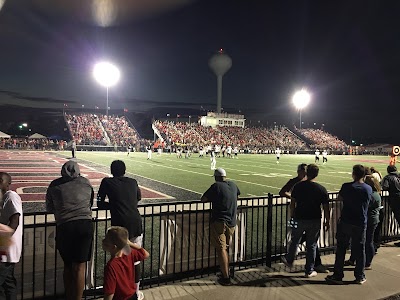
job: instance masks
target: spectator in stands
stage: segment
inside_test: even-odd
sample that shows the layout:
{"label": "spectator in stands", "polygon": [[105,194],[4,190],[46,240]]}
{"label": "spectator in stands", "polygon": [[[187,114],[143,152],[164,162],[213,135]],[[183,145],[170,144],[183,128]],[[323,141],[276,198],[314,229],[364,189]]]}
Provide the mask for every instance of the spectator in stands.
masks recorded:
{"label": "spectator in stands", "polygon": [[309,278],[318,275],[314,268],[317,243],[319,237],[321,224],[321,204],[324,210],[324,226],[327,231],[330,225],[329,202],[328,194],[326,188],[315,182],[319,172],[318,166],[314,164],[309,164],[306,171],[307,179],[296,184],[293,188],[291,195],[291,200],[290,211],[291,217],[297,223],[296,227],[292,228],[292,238],[287,255],[282,257],[282,260],[285,265],[292,268],[298,245],[304,232],[306,236],[306,244],[307,252],[306,257],[305,276]]}
{"label": "spectator in stands", "polygon": [[337,240],[337,248],[333,274],[326,277],[326,281],[336,284],[342,284],[344,264],[346,251],[349,247],[350,239],[352,244],[352,250],[356,264],[354,271],[355,283],[362,284],[366,281],[364,270],[366,258],[365,255],[365,244],[368,215],[368,206],[371,200],[372,194],[372,188],[364,182],[365,170],[364,166],[360,165],[354,165],[352,174],[354,181],[343,184],[339,192],[338,200],[343,202],[340,220],[338,221],[336,238]]}
{"label": "spectator in stands", "polygon": [[116,226],[108,229],[102,244],[103,249],[112,255],[105,268],[104,275],[104,300],[119,299],[137,299],[136,280],[137,273],[136,272],[135,264],[149,257],[149,253],[140,245],[131,242],[128,238],[129,234],[126,228]]}
{"label": "spectator in stands", "polygon": [[[138,208],[138,203],[141,199],[141,191],[136,180],[125,176],[126,167],[124,162],[120,160],[114,160],[111,165],[111,173],[113,177],[103,179],[99,188],[97,199],[97,204],[100,209],[110,209],[111,215],[111,226],[121,226],[127,229],[129,233],[129,239],[134,243],[142,247],[143,234],[141,217]],[[140,261],[135,262],[136,286],[137,297],[139,300],[143,298],[143,293],[139,291],[140,281]],[[104,202],[106,195],[108,198],[108,202]]]}
{"label": "spectator in stands", "polygon": [[[279,193],[280,196],[292,199],[291,193],[295,185],[300,182],[306,180],[306,176],[307,164],[301,163],[303,164],[298,165],[297,172],[297,176],[289,180],[282,188]],[[314,268],[316,272],[321,273],[327,273],[328,271],[327,269],[322,263],[318,246],[317,244],[316,251],[315,262],[315,266]],[[302,241],[306,241],[306,237],[303,233]],[[295,207],[291,207],[292,210]],[[293,202],[292,200],[291,204],[291,206]]]}
{"label": "spectator in stands", "polygon": [[[400,179],[397,170],[396,166],[390,164],[387,168],[388,175],[384,177],[381,184],[384,191],[389,191],[389,195],[388,202],[390,207],[399,226],[400,226]],[[394,244],[400,247],[400,241]]]}
{"label": "spectator in stands", "polygon": [[212,243],[216,248],[222,275],[217,281],[222,285],[230,285],[231,283],[229,272],[229,253],[228,249],[231,238],[235,230],[237,214],[237,202],[240,191],[234,182],[226,180],[226,170],[219,168],[214,171],[215,183],[202,195],[201,200],[203,202],[212,202],[212,208],[210,230],[210,239]]}
{"label": "spectator in stands", "polygon": [[2,204],[0,208],[0,223],[8,226],[7,231],[9,230],[12,235],[11,240],[11,244],[6,248],[6,253],[2,253],[0,268],[0,285],[6,297],[5,299],[17,299],[17,284],[14,273],[15,264],[19,262],[21,256],[22,248],[23,222],[23,215],[21,198],[18,194],[10,189],[12,178],[8,173],[0,172],[0,188],[2,197]]}
{"label": "spectator in stands", "polygon": [[78,164],[74,161],[70,160],[63,165],[61,171],[61,177],[51,182],[48,188],[46,196],[46,210],[50,213],[54,213],[56,222],[56,246],[64,262],[64,286],[67,300],[77,300],[82,298],[85,280],[85,263],[90,260],[94,230],[92,222],[92,214],[91,210],[94,194],[93,189],[88,180],[80,175],[80,170]]}

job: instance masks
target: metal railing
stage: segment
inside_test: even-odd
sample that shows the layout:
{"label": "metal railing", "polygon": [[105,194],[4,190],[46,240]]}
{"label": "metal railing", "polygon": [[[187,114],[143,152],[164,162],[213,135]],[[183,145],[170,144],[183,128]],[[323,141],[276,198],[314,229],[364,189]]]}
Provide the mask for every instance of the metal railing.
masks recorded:
{"label": "metal railing", "polygon": [[[147,287],[188,278],[198,277],[215,273],[218,265],[215,249],[210,245],[210,204],[197,201],[148,204],[139,207],[144,227],[143,245],[150,253],[150,257],[141,264],[142,286]],[[269,266],[287,252],[287,242],[290,230],[288,226],[289,216],[288,211],[289,207],[287,199],[270,194],[265,197],[238,199],[238,222],[230,248],[230,258],[232,271],[254,266],[265,265]],[[63,262],[55,247],[55,224],[53,215],[41,212],[24,214],[24,240],[23,255],[15,270],[20,299],[46,298],[51,299],[63,298]],[[85,299],[91,299],[102,295],[103,275],[104,266],[109,258],[101,248],[101,242],[110,223],[110,215],[108,211],[94,209],[93,214],[95,236],[93,246],[92,259],[87,265]],[[337,193],[330,193],[331,229],[326,232],[322,231],[319,243],[321,252],[333,251],[335,247],[336,222],[340,216],[341,203],[336,201]],[[384,196],[382,196],[385,216],[382,228],[383,242],[400,237],[400,231]]]}

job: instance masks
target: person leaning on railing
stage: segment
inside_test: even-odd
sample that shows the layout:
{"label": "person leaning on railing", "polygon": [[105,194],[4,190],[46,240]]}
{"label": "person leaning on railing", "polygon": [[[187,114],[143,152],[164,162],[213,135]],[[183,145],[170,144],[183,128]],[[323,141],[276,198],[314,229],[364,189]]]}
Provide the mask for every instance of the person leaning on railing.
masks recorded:
{"label": "person leaning on railing", "polygon": [[47,189],[46,198],[46,210],[50,213],[54,213],[56,224],[56,246],[64,262],[64,284],[66,299],[76,300],[81,299],[83,292],[85,280],[85,263],[90,260],[94,231],[91,208],[93,204],[94,191],[87,178],[80,176],[80,170],[77,162],[70,160],[63,165],[61,171],[61,177],[52,181]]}
{"label": "person leaning on railing", "polygon": [[230,285],[231,283],[229,272],[229,257],[227,249],[228,249],[231,238],[235,232],[237,213],[237,202],[240,191],[234,182],[226,180],[226,171],[221,168],[217,168],[214,172],[215,183],[211,185],[209,189],[202,195],[201,200],[203,202],[211,202],[212,206],[210,230],[210,238],[211,242],[216,248],[218,258],[222,274],[222,277],[218,278],[218,283],[222,285]]}

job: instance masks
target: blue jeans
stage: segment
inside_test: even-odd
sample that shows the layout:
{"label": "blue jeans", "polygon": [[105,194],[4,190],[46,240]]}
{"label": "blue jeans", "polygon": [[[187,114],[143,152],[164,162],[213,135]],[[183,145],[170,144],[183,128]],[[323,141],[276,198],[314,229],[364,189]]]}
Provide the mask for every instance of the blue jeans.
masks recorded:
{"label": "blue jeans", "polygon": [[286,259],[290,264],[295,260],[296,251],[304,233],[306,237],[306,261],[305,270],[307,275],[314,270],[316,251],[317,243],[320,233],[321,222],[320,218],[315,220],[297,220],[297,228],[292,228],[292,236],[291,241]]}
{"label": "blue jeans", "polygon": [[[367,226],[366,232],[365,253],[366,260],[365,262],[365,266],[370,266],[372,262],[373,258],[375,254],[374,237],[375,231],[378,225],[379,224],[374,224],[368,223]],[[356,260],[353,253],[353,245],[352,247],[350,261],[355,262]]]}
{"label": "blue jeans", "polygon": [[348,224],[340,221],[337,225],[337,231],[336,235],[337,243],[336,255],[335,259],[334,272],[335,277],[342,279],[344,277],[344,273],[343,273],[346,251],[349,246],[351,238],[352,244],[352,255],[356,261],[356,265],[354,271],[354,275],[356,279],[365,278],[364,270],[366,258],[365,253],[366,226],[359,226]]}
{"label": "blue jeans", "polygon": [[17,284],[16,280],[14,276],[14,269],[15,263],[0,263],[0,299],[15,300],[17,299]]}

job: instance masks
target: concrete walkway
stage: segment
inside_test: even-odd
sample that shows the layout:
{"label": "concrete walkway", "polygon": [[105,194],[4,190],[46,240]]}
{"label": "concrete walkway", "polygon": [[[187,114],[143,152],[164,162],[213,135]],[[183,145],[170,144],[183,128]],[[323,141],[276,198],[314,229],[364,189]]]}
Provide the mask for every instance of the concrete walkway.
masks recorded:
{"label": "concrete walkway", "polygon": [[[353,284],[354,277],[353,273],[354,267],[345,267],[345,285],[330,285],[326,283],[325,278],[327,274],[320,274],[313,278],[304,278],[303,264],[305,260],[297,260],[294,267],[291,271],[281,263],[274,264],[272,268],[260,267],[235,272],[234,285],[226,287],[216,284],[216,275],[152,288],[144,289],[145,300],[171,299],[188,300],[205,300],[220,299],[225,300],[242,299],[246,300],[273,299],[348,299],[355,300],[384,299],[396,294],[400,294],[400,248],[390,243],[381,247],[372,264],[373,270],[366,270],[367,282],[362,285]],[[322,256],[322,261],[331,269],[335,259],[334,255]]]}

